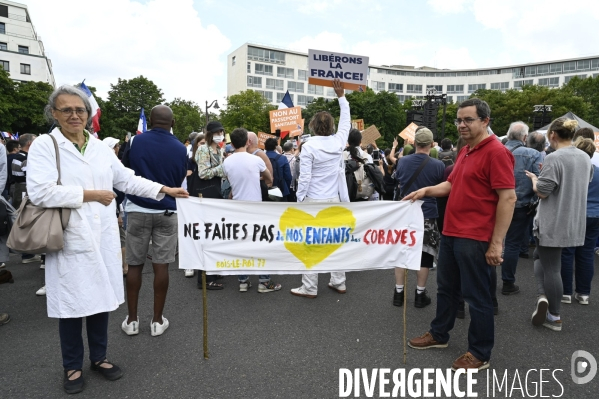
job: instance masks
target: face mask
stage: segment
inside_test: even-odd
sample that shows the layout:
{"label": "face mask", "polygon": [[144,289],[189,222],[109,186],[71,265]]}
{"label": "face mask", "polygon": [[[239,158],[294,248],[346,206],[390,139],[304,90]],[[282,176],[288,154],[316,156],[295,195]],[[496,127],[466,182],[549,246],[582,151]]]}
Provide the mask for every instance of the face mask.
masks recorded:
{"label": "face mask", "polygon": [[218,144],[222,142],[224,138],[224,136],[213,136],[213,141]]}

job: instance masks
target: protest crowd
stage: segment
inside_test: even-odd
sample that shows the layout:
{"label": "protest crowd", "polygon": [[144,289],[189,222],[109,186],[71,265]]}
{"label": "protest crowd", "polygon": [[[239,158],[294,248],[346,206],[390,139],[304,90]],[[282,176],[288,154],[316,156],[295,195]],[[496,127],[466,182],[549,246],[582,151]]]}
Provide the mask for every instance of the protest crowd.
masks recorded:
{"label": "protest crowd", "polygon": [[[74,86],[60,86],[50,97],[44,113],[55,128],[48,134],[21,134],[18,140],[6,140],[0,148],[0,181],[4,207],[24,210],[28,206],[70,209],[70,219],[64,231],[64,249],[45,253],[19,253],[21,263],[39,262],[45,274],[45,284],[35,294],[46,298],[48,316],[58,319],[66,393],[78,393],[84,389],[83,319],[86,325],[91,370],[112,381],[123,377],[123,370],[109,360],[107,348],[109,314],[126,301],[128,314],[120,327],[125,335],[140,335],[148,321],[138,318],[139,298],[144,266],[149,259],[153,272],[153,318],[149,321],[151,336],[161,336],[170,326],[164,312],[169,286],[168,266],[178,257],[177,198],[198,197],[232,201],[322,203],[396,201],[422,201],[424,232],[420,265],[415,265],[417,286],[408,295],[417,309],[436,304],[436,315],[426,333],[407,342],[413,349],[446,348],[455,322],[469,314],[468,350],[453,362],[452,369],[488,369],[495,340],[494,317],[499,311],[497,295],[527,295],[531,301],[531,324],[558,332],[567,326],[567,306],[562,313],[562,304],[589,304],[599,230],[599,168],[594,132],[565,117],[554,120],[545,134],[530,132],[527,123],[513,120],[504,143],[489,129],[491,110],[485,101],[473,98],[460,103],[455,121],[460,137],[456,143],[445,137],[437,144],[430,129],[419,125],[412,140],[399,149],[397,138],[391,148],[379,149],[375,142],[364,146],[362,132],[351,125],[350,106],[344,95],[344,84],[335,78],[332,85],[339,100],[340,116],[321,111],[311,118],[308,128],[311,134],[287,139],[268,138],[262,145],[257,135],[241,126],[228,133],[217,119],[208,122],[203,133],[191,132],[185,145],[170,133],[175,122],[171,108],[162,104],[151,109],[148,130],[122,142],[112,137],[100,140],[90,131],[92,111],[87,95]],[[235,289],[282,296],[282,286],[270,275],[237,275],[233,281],[216,274],[206,274],[204,289],[214,291]],[[528,258],[532,246],[537,292],[520,292],[517,275],[518,258]],[[318,297],[318,272],[304,273],[295,287],[286,287],[293,296],[310,299]],[[389,306],[405,306],[404,268],[395,267],[395,283],[389,282]],[[0,283],[13,281],[5,265],[9,258],[8,227],[0,233]],[[340,294],[359,287],[347,287],[345,272],[332,272],[327,287]],[[181,264],[183,276],[197,279],[197,289],[203,289],[201,267]],[[432,270],[437,280],[437,293],[430,292],[426,285]],[[0,326],[10,322],[10,314],[0,312]],[[8,219],[6,210],[0,218]]]}

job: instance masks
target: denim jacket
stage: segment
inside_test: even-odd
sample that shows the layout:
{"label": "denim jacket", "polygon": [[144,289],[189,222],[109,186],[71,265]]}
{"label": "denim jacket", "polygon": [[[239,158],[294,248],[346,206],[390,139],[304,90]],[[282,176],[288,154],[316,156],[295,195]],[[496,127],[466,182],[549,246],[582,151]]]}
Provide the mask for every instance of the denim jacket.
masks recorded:
{"label": "denim jacket", "polygon": [[599,167],[593,165],[594,173],[593,178],[589,184],[587,199],[587,217],[594,218],[599,218]]}
{"label": "denim jacket", "polygon": [[536,200],[536,196],[533,191],[531,179],[525,175],[525,171],[531,172],[538,176],[540,173],[540,165],[542,161],[541,153],[534,149],[526,147],[522,141],[516,140],[509,140],[505,145],[508,150],[512,151],[515,159],[515,164],[514,171],[516,186],[515,190],[517,197],[516,208],[524,207],[534,200]]}

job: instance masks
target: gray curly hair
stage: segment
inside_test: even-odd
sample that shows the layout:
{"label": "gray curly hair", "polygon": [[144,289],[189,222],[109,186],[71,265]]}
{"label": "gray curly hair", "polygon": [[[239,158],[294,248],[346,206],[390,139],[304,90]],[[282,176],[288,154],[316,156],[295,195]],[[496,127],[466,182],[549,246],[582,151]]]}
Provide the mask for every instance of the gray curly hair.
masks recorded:
{"label": "gray curly hair", "polygon": [[59,124],[52,114],[52,110],[56,108],[56,101],[59,96],[65,94],[70,95],[74,95],[80,97],[87,111],[88,117],[86,125],[88,129],[91,127],[92,115],[92,111],[90,102],[86,94],[82,90],[77,87],[70,85],[62,85],[54,90],[49,97],[48,102],[44,109],[44,114],[49,123]]}

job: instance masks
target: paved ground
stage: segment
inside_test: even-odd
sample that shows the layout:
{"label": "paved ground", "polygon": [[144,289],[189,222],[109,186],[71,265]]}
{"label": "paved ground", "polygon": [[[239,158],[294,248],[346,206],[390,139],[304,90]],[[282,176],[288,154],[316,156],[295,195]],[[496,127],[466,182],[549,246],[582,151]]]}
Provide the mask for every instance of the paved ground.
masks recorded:
{"label": "paved ground", "polygon": [[[81,398],[137,398],[146,397],[201,398],[333,398],[339,396],[339,368],[390,368],[449,368],[454,359],[466,351],[468,318],[457,322],[448,348],[419,351],[408,348],[407,366],[403,364],[402,309],[391,305],[393,270],[348,273],[348,294],[340,295],[326,288],[329,275],[321,275],[319,297],[313,300],[294,297],[287,291],[299,285],[300,276],[276,276],[275,281],[283,283],[283,291],[258,295],[255,284],[248,293],[237,292],[236,277],[225,277],[226,290],[209,292],[209,318],[210,360],[204,360],[202,352],[202,300],[195,279],[186,279],[175,263],[170,270],[170,289],[165,313],[172,325],[162,337],[150,337],[149,325],[151,316],[151,269],[147,265],[140,303],[141,334],[133,337],[126,336],[119,327],[127,312],[124,305],[111,314],[109,330],[109,359],[120,365],[126,374],[120,381],[109,382],[88,370],[84,370],[86,386]],[[564,330],[560,333],[533,327],[529,321],[535,299],[531,260],[521,259],[518,275],[522,293],[509,297],[499,296],[500,312],[496,319],[496,341],[491,364],[500,381],[507,369],[507,383],[500,392],[496,386],[494,396],[491,384],[487,394],[487,373],[481,372],[475,389],[479,397],[532,397],[599,398],[599,375],[586,385],[575,385],[570,376],[570,359],[575,350],[586,350],[599,359],[599,334],[596,326],[599,304],[592,296],[590,305],[584,306],[575,303],[563,306]],[[21,265],[15,255],[7,266],[14,274],[15,283],[0,285],[0,311],[9,312],[13,320],[0,328],[0,398],[45,398],[64,397],[57,321],[46,316],[45,298],[34,296],[44,277],[38,264]],[[408,303],[408,338],[426,331],[435,311],[435,304],[423,309],[414,308],[411,288]],[[433,272],[428,288],[434,295],[436,286]],[[415,276],[411,271],[409,285],[414,288]],[[358,396],[365,397],[363,386]],[[378,384],[374,396],[379,397]]]}

